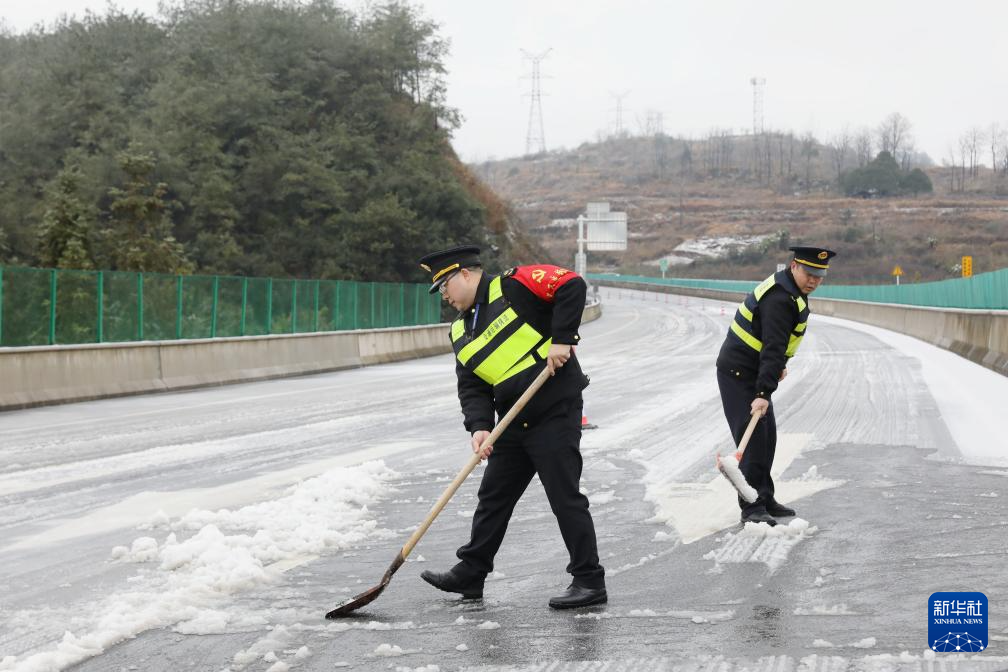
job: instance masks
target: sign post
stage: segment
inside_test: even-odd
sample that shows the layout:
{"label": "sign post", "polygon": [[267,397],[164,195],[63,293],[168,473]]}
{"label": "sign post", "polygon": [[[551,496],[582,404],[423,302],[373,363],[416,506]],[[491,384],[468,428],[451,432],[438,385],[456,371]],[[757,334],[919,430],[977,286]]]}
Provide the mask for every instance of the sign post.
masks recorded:
{"label": "sign post", "polygon": [[668,259],[663,257],[659,261],[659,267],[661,271],[662,275],[662,279],[665,279],[665,275],[669,265]]}
{"label": "sign post", "polygon": [[895,278],[896,285],[898,286],[900,283],[900,277],[903,273],[902,269],[899,265],[895,265],[891,273]]}

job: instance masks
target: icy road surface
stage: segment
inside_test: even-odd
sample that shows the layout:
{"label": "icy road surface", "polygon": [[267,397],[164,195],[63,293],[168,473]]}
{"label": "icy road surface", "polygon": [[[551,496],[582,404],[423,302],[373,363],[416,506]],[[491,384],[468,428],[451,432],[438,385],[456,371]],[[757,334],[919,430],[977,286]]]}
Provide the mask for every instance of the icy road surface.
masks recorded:
{"label": "icy road surface", "polygon": [[[537,480],[519,505],[482,601],[462,603],[419,579],[422,569],[447,569],[467,535],[481,468],[459,491],[379,599],[351,618],[329,623],[321,615],[348,597],[374,585],[468,455],[450,356],[294,379],[0,413],[0,670],[424,670],[1008,670],[1008,442],[1004,428],[1008,379],[911,338],[813,314],[808,335],[778,394],[778,498],[798,509],[798,518],[776,528],[739,525],[733,491],[713,469],[713,454],[731,449],[712,366],[735,306],[708,300],[604,289],[604,317],[584,327],[578,353],[593,382],[585,393],[587,419],[600,428],[584,432],[584,487],[592,504],[611,601],[602,608],[555,613],[545,603],[568,584],[564,546]],[[927,647],[927,598],[935,591],[982,591],[989,597],[989,649],[977,654],[933,654]]]}

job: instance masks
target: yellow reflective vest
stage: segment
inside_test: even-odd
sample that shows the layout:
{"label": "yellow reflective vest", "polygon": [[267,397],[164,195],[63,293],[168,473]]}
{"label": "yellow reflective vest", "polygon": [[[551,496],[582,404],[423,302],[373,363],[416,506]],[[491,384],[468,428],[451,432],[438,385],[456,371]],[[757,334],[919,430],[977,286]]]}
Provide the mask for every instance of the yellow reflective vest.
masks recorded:
{"label": "yellow reflective vest", "polygon": [[739,305],[730,328],[731,332],[748,347],[758,353],[762,350],[763,344],[754,331],[753,324],[754,316],[758,314],[760,299],[775,285],[781,286],[792,298],[796,303],[799,313],[798,324],[791,330],[785,354],[789,359],[794,356],[798,349],[804,336],[810,312],[806,301],[786,271],[781,271],[769,277],[758,285],[753,291],[747,295]]}
{"label": "yellow reflective vest", "polygon": [[536,361],[544,361],[553,340],[544,336],[517,314],[504,297],[501,288],[501,277],[493,277],[489,284],[488,303],[482,305],[482,310],[489,310],[487,326],[478,334],[466,334],[464,317],[460,316],[452,323],[450,332],[453,349],[458,361],[482,380],[495,386],[532,367]]}

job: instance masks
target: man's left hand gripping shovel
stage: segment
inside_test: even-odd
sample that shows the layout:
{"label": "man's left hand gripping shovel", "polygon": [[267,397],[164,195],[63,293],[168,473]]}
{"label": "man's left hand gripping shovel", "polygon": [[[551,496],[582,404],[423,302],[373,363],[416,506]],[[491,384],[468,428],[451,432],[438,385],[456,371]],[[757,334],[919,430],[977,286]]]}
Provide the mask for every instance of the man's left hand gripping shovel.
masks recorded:
{"label": "man's left hand gripping shovel", "polygon": [[[405,562],[407,557],[441,511],[468,476],[481,461],[480,455],[474,452],[473,456],[439,498],[426,518],[407,541],[388,568],[379,584],[341,604],[326,614],[326,619],[333,619],[345,616],[375,600],[390,582],[393,575]],[[514,418],[551,375],[547,366],[542,371],[501,420],[497,424],[481,445],[481,449],[489,445],[493,445]]]}
{"label": "man's left hand gripping shovel", "polygon": [[758,493],[746,480],[739,467],[745,449],[762,414],[754,413],[734,454],[722,457],[719,452],[716,457],[716,467],[729,481],[743,499],[750,503],[755,502],[758,497]]}

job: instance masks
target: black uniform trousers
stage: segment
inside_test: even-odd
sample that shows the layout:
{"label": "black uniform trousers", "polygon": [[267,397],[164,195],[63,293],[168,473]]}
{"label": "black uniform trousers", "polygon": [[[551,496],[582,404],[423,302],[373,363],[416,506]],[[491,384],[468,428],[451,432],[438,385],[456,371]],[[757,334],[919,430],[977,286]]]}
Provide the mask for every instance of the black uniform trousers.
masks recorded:
{"label": "black uniform trousers", "polygon": [[[777,436],[773,402],[772,401],[766,413],[759,421],[745,450],[739,466],[748,483],[757,491],[759,498],[755,504],[750,504],[739,498],[740,507],[745,511],[763,507],[765,502],[773,498],[775,490],[771,474],[771,467],[774,459]],[[723,407],[736,447],[740,442],[751,419],[751,404],[756,397],[755,380],[736,375],[719,368],[716,373]]]}
{"label": "black uniform trousers", "polygon": [[501,544],[514,509],[535,474],[539,476],[569,554],[568,572],[573,575],[573,584],[589,588],[604,588],[604,570],[599,563],[596,535],[587,497],[578,490],[583,465],[580,451],[582,399],[579,394],[575,399],[559,403],[537,422],[524,428],[518,419],[499,437],[488,460],[478,493],[478,505],[474,514],[470,542],[457,550],[457,557],[462,561],[452,570],[463,576],[482,578],[493,570],[493,560]]}

